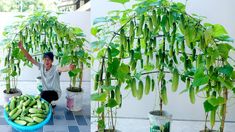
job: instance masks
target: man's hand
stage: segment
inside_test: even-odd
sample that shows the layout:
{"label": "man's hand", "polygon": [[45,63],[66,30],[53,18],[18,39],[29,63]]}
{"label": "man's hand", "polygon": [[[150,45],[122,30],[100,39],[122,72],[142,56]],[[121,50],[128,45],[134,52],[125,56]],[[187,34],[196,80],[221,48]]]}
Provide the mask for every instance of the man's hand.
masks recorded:
{"label": "man's hand", "polygon": [[70,71],[75,69],[75,65],[74,64],[70,64],[69,67],[69,69]]}
{"label": "man's hand", "polygon": [[23,45],[21,41],[19,41],[18,46],[20,49],[23,49]]}

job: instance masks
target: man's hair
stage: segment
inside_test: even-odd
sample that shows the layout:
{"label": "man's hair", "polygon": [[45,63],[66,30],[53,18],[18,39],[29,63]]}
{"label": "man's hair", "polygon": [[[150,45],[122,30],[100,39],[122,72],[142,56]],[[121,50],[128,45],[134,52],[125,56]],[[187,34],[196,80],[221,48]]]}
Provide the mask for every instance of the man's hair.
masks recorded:
{"label": "man's hair", "polygon": [[53,61],[54,59],[54,54],[51,52],[46,52],[45,54],[44,52],[43,59],[45,58],[48,58]]}

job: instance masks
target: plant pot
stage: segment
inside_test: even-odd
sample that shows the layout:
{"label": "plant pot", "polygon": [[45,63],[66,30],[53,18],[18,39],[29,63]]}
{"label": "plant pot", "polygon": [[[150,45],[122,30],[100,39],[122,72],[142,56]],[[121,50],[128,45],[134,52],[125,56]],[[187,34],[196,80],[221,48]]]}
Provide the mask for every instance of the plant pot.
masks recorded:
{"label": "plant pot", "polygon": [[83,103],[83,96],[84,92],[82,91],[71,91],[70,88],[67,88],[66,91],[66,101],[67,99],[66,104],[66,108],[71,111],[80,111],[82,109]]}
{"label": "plant pot", "polygon": [[22,95],[22,94],[21,90],[17,89],[10,89],[10,93],[9,94],[5,92],[7,91],[5,89],[3,92],[4,100],[4,104],[7,104],[10,100],[11,97],[18,96]]}
{"label": "plant pot", "polygon": [[172,119],[172,115],[168,113],[165,111],[162,112],[162,114],[160,114],[160,111],[150,111],[148,117],[149,115],[150,125],[150,132],[170,132],[170,126]]}
{"label": "plant pot", "polygon": [[42,83],[41,76],[38,76],[36,79],[36,83],[38,91],[41,93],[42,91]]}

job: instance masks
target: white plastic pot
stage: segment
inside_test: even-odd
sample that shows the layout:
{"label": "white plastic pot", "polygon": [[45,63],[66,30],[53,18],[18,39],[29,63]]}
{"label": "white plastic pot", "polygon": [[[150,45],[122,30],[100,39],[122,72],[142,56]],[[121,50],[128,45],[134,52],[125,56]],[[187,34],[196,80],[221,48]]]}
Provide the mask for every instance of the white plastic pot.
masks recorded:
{"label": "white plastic pot", "polygon": [[78,111],[82,110],[83,104],[83,96],[84,92],[83,91],[81,92],[74,92],[68,91],[66,88],[66,108],[71,111]]}
{"label": "white plastic pot", "polygon": [[149,112],[150,128],[150,132],[170,132],[170,126],[172,119],[172,115],[168,113],[165,111],[162,112],[162,115],[160,115],[160,111],[153,111]]}
{"label": "white plastic pot", "polygon": [[22,95],[22,94],[21,90],[17,89],[15,90],[18,92],[14,93],[7,94],[4,89],[3,93],[4,99],[4,104],[7,104],[10,100],[11,97],[18,96]]}

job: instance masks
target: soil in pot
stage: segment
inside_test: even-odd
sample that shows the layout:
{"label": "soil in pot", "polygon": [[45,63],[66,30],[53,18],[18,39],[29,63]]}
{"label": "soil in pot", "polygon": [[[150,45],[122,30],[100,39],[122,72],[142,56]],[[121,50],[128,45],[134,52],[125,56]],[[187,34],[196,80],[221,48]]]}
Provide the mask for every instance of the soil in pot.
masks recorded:
{"label": "soil in pot", "polygon": [[6,94],[12,94],[21,93],[21,91],[17,89],[10,89],[9,93],[6,92],[6,90],[2,91]]}
{"label": "soil in pot", "polygon": [[149,111],[150,126],[151,124],[150,128],[150,132],[170,132],[170,126],[172,118],[172,115],[169,114],[165,111],[162,112],[158,111],[151,111],[150,113]]}
{"label": "soil in pot", "polygon": [[68,91],[73,92],[82,92],[83,91],[82,88],[74,87],[71,87],[67,88]]}

